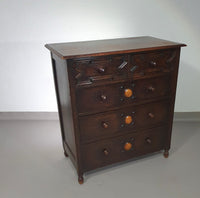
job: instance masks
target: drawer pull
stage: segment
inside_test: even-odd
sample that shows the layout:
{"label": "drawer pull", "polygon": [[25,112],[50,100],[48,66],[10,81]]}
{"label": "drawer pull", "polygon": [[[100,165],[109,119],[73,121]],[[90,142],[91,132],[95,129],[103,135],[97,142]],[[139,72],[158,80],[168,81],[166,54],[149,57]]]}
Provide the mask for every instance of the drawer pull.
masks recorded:
{"label": "drawer pull", "polygon": [[105,156],[108,156],[109,154],[108,150],[106,149],[104,149],[103,152]]}
{"label": "drawer pull", "polygon": [[106,101],[107,100],[107,96],[106,95],[102,95],[100,96],[102,101]]}
{"label": "drawer pull", "polygon": [[99,67],[101,68],[97,68],[97,71],[101,74],[105,73],[105,68]]}
{"label": "drawer pull", "polygon": [[145,141],[149,144],[153,143],[152,142],[150,138],[146,138]]}
{"label": "drawer pull", "polygon": [[128,124],[132,123],[132,117],[130,116],[126,116],[125,119],[125,123]]}
{"label": "drawer pull", "polygon": [[150,118],[154,118],[155,117],[153,113],[148,113],[148,115]]}
{"label": "drawer pull", "polygon": [[127,64],[126,60],[125,62],[124,60],[119,67],[118,65],[118,69],[120,69],[120,70],[124,68]]}
{"label": "drawer pull", "polygon": [[146,89],[148,89],[148,91],[154,92],[155,90],[156,89],[152,86],[150,86]]}
{"label": "drawer pull", "polygon": [[133,93],[131,89],[125,89],[124,92],[124,96],[127,97],[131,97]]}
{"label": "drawer pull", "polygon": [[139,66],[134,66],[129,70],[132,72],[134,72],[138,67]]}
{"label": "drawer pull", "polygon": [[102,122],[102,127],[106,129],[106,127],[107,129],[109,125],[105,122]]}
{"label": "drawer pull", "polygon": [[157,63],[153,61],[150,61],[150,65],[154,67],[158,66],[157,65]]}
{"label": "drawer pull", "polygon": [[130,142],[126,142],[124,145],[124,150],[128,151],[132,148],[132,144]]}

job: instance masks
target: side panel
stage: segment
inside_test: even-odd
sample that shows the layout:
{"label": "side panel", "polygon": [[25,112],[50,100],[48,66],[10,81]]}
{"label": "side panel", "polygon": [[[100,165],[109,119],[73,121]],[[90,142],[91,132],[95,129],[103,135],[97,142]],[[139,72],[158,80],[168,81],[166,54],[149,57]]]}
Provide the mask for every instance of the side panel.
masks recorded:
{"label": "side panel", "polygon": [[167,137],[165,143],[164,149],[167,150],[169,150],[171,145],[171,138],[173,122],[174,113],[174,109],[176,94],[177,80],[178,76],[179,62],[180,56],[180,52],[181,48],[177,48],[176,53],[177,54],[175,60],[172,64],[172,69],[173,67],[171,74],[171,85],[170,83],[171,89],[171,93],[172,97],[171,98],[170,107],[169,112],[170,110],[169,117],[169,125]]}
{"label": "side panel", "polygon": [[60,58],[53,54],[52,57],[52,62],[54,77],[55,86],[57,98],[58,107],[59,115],[63,145],[65,150],[69,156],[76,167],[77,167],[76,158],[77,160],[76,148],[74,132],[73,117],[71,103],[70,93],[68,76],[67,67],[67,61],[65,60],[60,59]]}

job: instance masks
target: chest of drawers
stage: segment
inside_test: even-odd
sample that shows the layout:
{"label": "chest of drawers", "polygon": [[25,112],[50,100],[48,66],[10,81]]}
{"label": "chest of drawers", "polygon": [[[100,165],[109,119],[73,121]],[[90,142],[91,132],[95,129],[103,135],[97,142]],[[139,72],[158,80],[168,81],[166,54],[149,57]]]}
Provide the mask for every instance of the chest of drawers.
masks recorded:
{"label": "chest of drawers", "polygon": [[172,42],[151,37],[137,37],[135,38],[116,39],[95,41],[51,44],[45,45],[51,52],[51,56],[58,107],[62,138],[65,156],[69,156],[77,170],[79,183],[83,183],[83,174],[88,171],[143,155],[163,150],[164,152],[164,157],[168,157],[168,153],[170,146],[175,98],[179,61],[180,49],[184,44]]}

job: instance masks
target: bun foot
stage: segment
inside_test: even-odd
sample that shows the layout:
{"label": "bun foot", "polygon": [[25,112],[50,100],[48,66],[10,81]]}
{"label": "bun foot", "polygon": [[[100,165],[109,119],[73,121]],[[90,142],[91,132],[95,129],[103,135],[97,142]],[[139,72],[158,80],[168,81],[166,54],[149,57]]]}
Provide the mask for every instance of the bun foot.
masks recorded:
{"label": "bun foot", "polygon": [[65,150],[64,153],[65,157],[68,157],[68,155]]}
{"label": "bun foot", "polygon": [[83,184],[84,180],[83,176],[79,176],[78,179],[79,184]]}
{"label": "bun foot", "polygon": [[168,158],[169,154],[169,150],[164,150],[164,153],[163,154],[165,158]]}

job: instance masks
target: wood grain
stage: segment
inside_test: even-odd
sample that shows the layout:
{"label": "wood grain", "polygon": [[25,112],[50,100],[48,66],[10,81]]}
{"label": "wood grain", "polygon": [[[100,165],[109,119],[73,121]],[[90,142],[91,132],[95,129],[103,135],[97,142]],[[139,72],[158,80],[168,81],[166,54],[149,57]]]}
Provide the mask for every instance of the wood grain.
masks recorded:
{"label": "wood grain", "polygon": [[164,40],[152,37],[146,36],[143,37],[134,37],[126,38],[114,39],[100,40],[90,41],[74,42],[64,43],[46,44],[45,47],[49,49],[52,52],[58,55],[60,58],[65,59],[77,58],[91,56],[97,56],[110,55],[124,53],[128,53],[146,51],[154,50],[171,48],[175,48],[187,45],[179,43]]}
{"label": "wood grain", "polygon": [[45,45],[51,52],[54,79],[57,98],[62,138],[65,156],[71,159],[77,171],[78,181],[81,185],[84,181],[83,174],[88,171],[115,163],[125,161],[135,157],[162,150],[164,150],[164,157],[168,157],[171,143],[171,139],[174,109],[180,52],[180,48],[186,44],[182,44],[150,37],[138,37],[134,38],[117,39],[71,43],[51,44]]}

